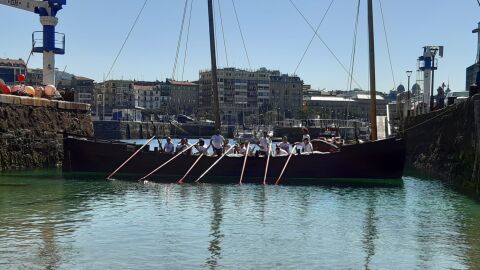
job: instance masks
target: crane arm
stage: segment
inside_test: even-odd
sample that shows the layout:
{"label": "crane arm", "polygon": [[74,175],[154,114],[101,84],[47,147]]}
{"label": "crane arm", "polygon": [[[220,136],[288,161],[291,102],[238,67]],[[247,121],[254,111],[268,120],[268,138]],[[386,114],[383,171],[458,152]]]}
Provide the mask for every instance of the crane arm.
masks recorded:
{"label": "crane arm", "polygon": [[49,3],[46,1],[26,0],[0,0],[0,4],[9,6],[28,11],[36,13],[39,13],[39,9],[44,8],[42,9],[46,9],[49,7]]}

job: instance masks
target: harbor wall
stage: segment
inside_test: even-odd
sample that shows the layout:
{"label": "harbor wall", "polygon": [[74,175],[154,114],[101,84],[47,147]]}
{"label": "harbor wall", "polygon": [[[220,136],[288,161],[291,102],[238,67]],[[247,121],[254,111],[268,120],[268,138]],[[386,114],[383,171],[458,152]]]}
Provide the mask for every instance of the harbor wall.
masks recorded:
{"label": "harbor wall", "polygon": [[95,133],[95,137],[102,139],[114,139],[118,140],[137,139],[147,139],[153,136],[165,136],[170,134],[170,126],[168,123],[152,122],[144,122],[122,121],[95,121],[93,122]]}
{"label": "harbor wall", "polygon": [[7,95],[0,95],[0,171],[33,168],[42,168],[60,166],[63,158],[63,132],[85,136],[93,136],[94,132],[91,118],[90,105],[85,104],[26,97]]}
{"label": "harbor wall", "polygon": [[409,168],[430,176],[439,178],[443,181],[453,186],[480,199],[480,93],[465,101],[428,114],[407,118],[404,127],[407,149],[406,163]]}

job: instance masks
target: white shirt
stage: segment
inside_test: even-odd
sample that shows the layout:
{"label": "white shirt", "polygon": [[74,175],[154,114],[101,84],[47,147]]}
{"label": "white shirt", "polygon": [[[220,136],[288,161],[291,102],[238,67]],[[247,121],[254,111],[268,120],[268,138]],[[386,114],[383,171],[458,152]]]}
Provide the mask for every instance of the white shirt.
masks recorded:
{"label": "white shirt", "polygon": [[286,151],[287,153],[290,149],[290,144],[287,142],[282,142],[279,144],[278,145],[281,149]]}
{"label": "white shirt", "polygon": [[196,148],[200,154],[207,154],[207,151],[208,147],[202,146],[196,146]]}
{"label": "white shirt", "polygon": [[224,142],[224,137],[221,135],[216,135],[216,134],[211,137],[211,143],[215,149],[219,149],[223,148]]}
{"label": "white shirt", "polygon": [[280,152],[278,155],[276,152],[276,156],[284,156],[288,155],[288,152],[281,148],[280,149],[279,148]]}
{"label": "white shirt", "polygon": [[[190,147],[190,144],[186,143],[188,144],[178,144],[176,147],[176,152],[180,152],[189,147]],[[188,153],[188,151],[185,152]],[[191,149],[190,150],[191,152]]]}
{"label": "white shirt", "polygon": [[262,137],[261,139],[260,137],[259,144],[261,149],[265,151],[268,150],[268,149],[270,142],[269,138]]}
{"label": "white shirt", "polygon": [[302,146],[303,152],[305,153],[309,152],[307,153],[312,153],[313,151],[313,146],[310,142],[307,144],[303,143],[301,144]]}
{"label": "white shirt", "polygon": [[302,143],[304,139],[307,138],[308,138],[309,141],[311,141],[310,136],[309,134],[303,134],[302,139]]}
{"label": "white shirt", "polygon": [[239,148],[239,152],[238,150],[239,154],[245,155],[247,151],[248,150],[244,147]]}
{"label": "white shirt", "polygon": [[[234,152],[234,147],[233,147],[230,145],[225,145],[224,148],[224,153],[227,154],[233,154]],[[225,152],[226,151],[228,152]]]}
{"label": "white shirt", "polygon": [[166,143],[164,146],[164,152],[166,153],[173,154],[174,152],[174,144],[172,143]]}

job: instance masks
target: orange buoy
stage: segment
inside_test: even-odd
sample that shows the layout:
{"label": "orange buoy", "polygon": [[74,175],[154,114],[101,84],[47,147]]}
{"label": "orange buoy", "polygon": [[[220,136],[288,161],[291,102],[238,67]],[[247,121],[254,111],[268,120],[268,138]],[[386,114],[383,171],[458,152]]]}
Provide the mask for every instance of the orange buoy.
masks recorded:
{"label": "orange buoy", "polygon": [[11,88],[11,93],[16,93],[23,92],[24,87],[21,85],[16,85]]}
{"label": "orange buoy", "polygon": [[35,90],[35,97],[37,98],[41,98],[44,92],[44,88],[40,86],[41,87],[36,87]]}
{"label": "orange buoy", "polygon": [[24,90],[27,94],[28,95],[32,97],[35,96],[35,89],[31,86],[26,86],[24,89]]}
{"label": "orange buoy", "polygon": [[55,95],[56,91],[56,87],[52,85],[47,85],[44,90],[45,95],[48,97],[53,97]]}
{"label": "orange buoy", "polygon": [[11,94],[12,92],[11,88],[7,85],[6,84],[2,84],[1,86],[0,84],[1,92],[4,94]]}

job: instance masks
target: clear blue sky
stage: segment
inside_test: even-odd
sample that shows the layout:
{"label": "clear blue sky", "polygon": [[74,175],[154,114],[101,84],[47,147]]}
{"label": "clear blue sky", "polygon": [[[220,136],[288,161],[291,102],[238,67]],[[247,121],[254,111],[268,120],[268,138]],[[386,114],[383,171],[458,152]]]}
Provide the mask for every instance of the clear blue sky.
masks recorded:
{"label": "clear blue sky", "polygon": [[[450,80],[451,88],[455,91],[463,90],[465,83],[465,68],[475,62],[477,37],[471,32],[480,20],[480,8],[475,0],[452,1],[448,0],[382,0],[396,82],[406,84],[405,70],[416,70],[416,61],[424,45],[445,45],[445,57],[441,59],[436,77],[436,84]],[[129,29],[142,5],[144,0],[115,1],[111,0],[67,0],[67,6],[58,14],[60,21],[56,31],[67,33],[67,55],[57,57],[57,66],[61,71],[67,65],[67,72],[85,76],[100,81],[107,72]],[[288,0],[237,0],[235,2],[253,68],[265,67],[280,70],[285,73],[293,73],[313,33]],[[146,80],[162,80],[171,76],[184,4],[184,0],[150,0],[144,12],[113,71],[111,78]],[[27,59],[31,46],[31,32],[42,29],[37,15],[0,5],[1,35],[0,57]],[[335,0],[333,5],[322,26],[319,33],[343,63],[348,67],[352,45],[356,0]],[[315,39],[303,63],[297,73],[306,83],[321,89],[345,89],[347,85],[347,75],[319,40]],[[200,69],[210,68],[207,10],[207,0],[194,0],[188,56],[186,63],[184,80],[196,80]],[[220,0],[225,30],[229,65],[240,68],[248,68],[233,10],[231,0]],[[377,90],[387,91],[393,88],[393,84],[378,0],[374,0],[376,26]],[[355,78],[364,89],[368,88],[368,71],[366,1],[362,1],[355,74]],[[293,0],[316,28],[331,0]],[[226,66],[222,35],[218,24],[217,30],[219,67]],[[29,62],[29,67],[42,67],[42,56],[37,54]],[[179,62],[180,70],[183,64],[182,58]]]}

